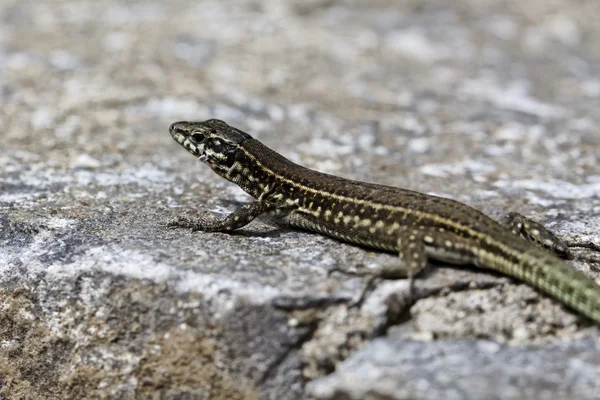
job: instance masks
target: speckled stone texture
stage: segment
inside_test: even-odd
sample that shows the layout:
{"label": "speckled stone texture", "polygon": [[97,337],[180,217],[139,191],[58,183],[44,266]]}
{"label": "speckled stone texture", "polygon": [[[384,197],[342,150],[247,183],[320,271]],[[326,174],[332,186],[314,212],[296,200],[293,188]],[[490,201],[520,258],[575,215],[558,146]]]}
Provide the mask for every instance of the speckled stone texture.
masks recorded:
{"label": "speckled stone texture", "polygon": [[[463,201],[497,218],[516,210],[545,224],[572,245],[600,242],[600,3],[596,0],[454,0],[304,0],[44,1],[0,0],[0,399],[468,399],[598,399],[600,359],[598,327],[545,296],[510,279],[471,268],[432,264],[415,284],[416,301],[410,301],[405,280],[377,282],[357,305],[369,279],[357,274],[398,260],[395,256],[344,244],[319,235],[287,229],[266,220],[256,221],[233,235],[196,233],[166,227],[167,222],[181,214],[226,214],[250,198],[197,162],[171,139],[166,128],[174,121],[220,118],[246,131],[294,161],[325,172],[442,195]],[[576,246],[573,267],[600,280],[600,252]]]}

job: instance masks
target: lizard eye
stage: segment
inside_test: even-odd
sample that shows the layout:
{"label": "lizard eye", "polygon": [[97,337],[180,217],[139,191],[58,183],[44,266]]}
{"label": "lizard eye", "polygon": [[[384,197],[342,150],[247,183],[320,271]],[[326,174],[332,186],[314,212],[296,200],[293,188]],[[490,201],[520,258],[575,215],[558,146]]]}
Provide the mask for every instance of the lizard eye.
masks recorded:
{"label": "lizard eye", "polygon": [[197,143],[198,144],[202,143],[205,139],[205,136],[201,134],[193,134],[191,137],[193,141]]}

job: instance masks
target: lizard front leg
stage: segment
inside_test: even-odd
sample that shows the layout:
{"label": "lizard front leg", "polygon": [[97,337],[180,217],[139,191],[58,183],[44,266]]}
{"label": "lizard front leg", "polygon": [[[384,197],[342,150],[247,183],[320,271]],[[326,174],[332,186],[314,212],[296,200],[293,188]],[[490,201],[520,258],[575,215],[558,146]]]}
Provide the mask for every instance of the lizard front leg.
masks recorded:
{"label": "lizard front leg", "polygon": [[261,214],[275,210],[276,206],[270,202],[262,201],[255,201],[255,202],[243,205],[230,214],[225,217],[212,220],[207,220],[203,218],[193,218],[181,216],[167,225],[171,227],[176,227],[189,228],[193,231],[216,232],[230,232],[240,228],[248,224]]}

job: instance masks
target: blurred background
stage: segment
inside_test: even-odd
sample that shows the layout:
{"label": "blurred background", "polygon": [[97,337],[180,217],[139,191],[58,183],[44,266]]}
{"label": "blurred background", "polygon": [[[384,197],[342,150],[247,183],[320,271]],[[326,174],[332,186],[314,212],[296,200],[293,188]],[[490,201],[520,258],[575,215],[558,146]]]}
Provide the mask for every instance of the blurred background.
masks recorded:
{"label": "blurred background", "polygon": [[[335,157],[357,152],[365,163],[378,153],[375,167],[440,162],[435,153],[455,162],[487,145],[488,161],[479,168],[511,169],[534,153],[552,157],[551,163],[566,162],[573,145],[584,154],[571,154],[572,168],[581,174],[595,167],[596,153],[580,145],[596,145],[600,83],[600,29],[597,23],[600,7],[595,0],[568,1],[468,0],[452,1],[371,0],[101,1],[49,1],[29,2],[4,0],[0,1],[0,146],[43,154],[48,166],[92,167],[142,157],[157,163],[176,150],[165,130],[175,120],[218,117],[252,132],[297,159],[314,159],[312,166],[360,175],[359,166]],[[551,137],[550,145],[535,143]],[[528,174],[529,165],[519,173]],[[338,150],[331,152],[331,141]]]}

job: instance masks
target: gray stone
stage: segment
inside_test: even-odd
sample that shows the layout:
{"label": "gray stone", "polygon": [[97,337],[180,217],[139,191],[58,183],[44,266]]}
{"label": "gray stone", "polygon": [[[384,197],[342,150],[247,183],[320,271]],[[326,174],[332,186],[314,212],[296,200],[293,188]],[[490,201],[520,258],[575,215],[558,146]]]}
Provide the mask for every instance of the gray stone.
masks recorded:
{"label": "gray stone", "polygon": [[469,341],[461,340],[430,342],[403,340],[376,339],[338,365],[338,369],[328,377],[311,382],[308,386],[308,392],[320,399],[428,399],[567,399],[597,399],[600,387],[597,377],[600,372],[600,358],[597,340],[590,339],[546,346],[542,348],[530,346],[506,346],[493,342],[474,340]]}

